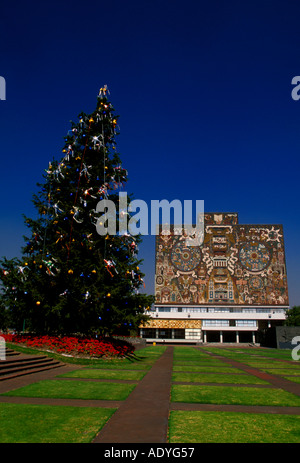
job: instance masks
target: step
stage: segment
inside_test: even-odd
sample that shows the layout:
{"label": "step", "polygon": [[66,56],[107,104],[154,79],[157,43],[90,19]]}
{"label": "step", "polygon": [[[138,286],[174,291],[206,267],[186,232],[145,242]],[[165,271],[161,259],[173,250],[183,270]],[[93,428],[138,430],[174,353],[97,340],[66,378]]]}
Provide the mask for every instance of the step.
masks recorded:
{"label": "step", "polygon": [[56,363],[48,364],[47,366],[43,365],[44,366],[37,366],[34,368],[18,370],[14,371],[16,372],[9,371],[5,374],[1,376],[0,377],[0,381],[3,381],[16,378],[20,376],[28,375],[45,371],[50,370],[64,366],[65,365],[59,362],[54,362]]}
{"label": "step", "polygon": [[5,359],[9,357],[15,357],[20,356],[20,352],[18,352],[6,347],[5,349],[1,348],[1,345],[0,347],[0,358],[1,360],[4,356]]}
{"label": "step", "polygon": [[20,352],[15,351],[8,349],[7,348],[5,355],[7,356],[5,357],[19,356],[20,354]]}
{"label": "step", "polygon": [[58,365],[61,363],[52,359],[48,359],[48,360],[39,361],[22,363],[23,364],[7,365],[0,369],[0,377],[7,374],[7,373],[11,373],[20,372],[26,370],[33,370],[39,368],[45,367],[47,366]]}
{"label": "step", "polygon": [[27,358],[29,357],[24,357],[16,359],[6,360],[0,361],[0,373],[3,368],[13,368],[19,365],[21,366],[33,364],[38,362],[53,361],[53,359],[46,356],[36,356],[38,357]]}

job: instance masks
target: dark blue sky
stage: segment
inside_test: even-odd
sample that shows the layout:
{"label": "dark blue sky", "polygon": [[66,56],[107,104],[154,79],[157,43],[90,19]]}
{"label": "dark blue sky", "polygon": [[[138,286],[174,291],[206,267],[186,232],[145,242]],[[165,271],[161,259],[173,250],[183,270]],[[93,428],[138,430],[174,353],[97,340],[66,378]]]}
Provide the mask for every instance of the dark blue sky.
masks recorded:
{"label": "dark blue sky", "polygon": [[[14,1],[1,6],[0,28],[1,54],[0,74],[6,79],[7,90],[6,101],[0,101],[1,199],[0,234],[0,256],[18,256],[25,231],[22,215],[36,216],[31,203],[32,193],[52,157],[60,158],[65,134],[79,113],[94,111],[99,87],[108,84],[111,100],[120,115],[118,145],[124,167],[128,169],[130,178],[127,191],[148,202],[152,199],[205,199],[205,211],[238,211],[240,223],[280,223],[284,226],[290,305],[300,305],[299,265],[300,257],[299,231],[300,227],[299,202],[300,102],[291,98],[291,79],[300,73],[300,4],[296,0],[266,1],[167,0],[61,1],[42,2],[34,0],[26,2]],[[154,292],[154,237],[146,237],[140,248],[147,292]]]}

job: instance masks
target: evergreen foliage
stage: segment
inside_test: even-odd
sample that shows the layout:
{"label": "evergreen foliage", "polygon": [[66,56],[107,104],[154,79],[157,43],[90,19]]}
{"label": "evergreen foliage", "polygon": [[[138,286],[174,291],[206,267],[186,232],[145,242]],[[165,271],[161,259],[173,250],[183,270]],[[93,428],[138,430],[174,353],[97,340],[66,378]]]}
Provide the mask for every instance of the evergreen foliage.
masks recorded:
{"label": "evergreen foliage", "polygon": [[288,326],[300,326],[300,306],[294,306],[294,307],[288,310],[287,309],[286,315],[287,319],[286,317],[285,325]]}
{"label": "evergreen foliage", "polygon": [[2,306],[9,315],[10,326],[21,332],[26,322],[26,329],[39,333],[56,333],[65,334],[76,333],[109,335],[113,333],[126,333],[137,328],[142,320],[147,319],[143,311],[153,303],[153,297],[139,292],[144,282],[137,254],[141,237],[132,237],[129,233],[101,236],[96,227],[103,216],[96,212],[98,202],[107,198],[115,202],[117,231],[119,220],[119,192],[127,183],[127,171],[122,167],[121,160],[116,148],[116,136],[118,132],[118,117],[108,97],[108,91],[106,86],[100,90],[95,111],[91,114],[80,113],[78,123],[73,123],[66,137],[61,160],[50,162],[43,176],[44,181],[38,185],[39,190],[33,197],[33,203],[38,213],[36,219],[23,217],[30,232],[26,237],[21,259],[1,259]]}

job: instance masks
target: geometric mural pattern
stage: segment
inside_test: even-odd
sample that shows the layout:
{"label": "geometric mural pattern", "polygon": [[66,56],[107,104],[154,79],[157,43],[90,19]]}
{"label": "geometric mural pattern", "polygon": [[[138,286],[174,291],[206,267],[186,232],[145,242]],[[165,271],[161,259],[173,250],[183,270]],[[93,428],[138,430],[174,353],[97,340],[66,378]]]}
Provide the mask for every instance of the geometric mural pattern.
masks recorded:
{"label": "geometric mural pattern", "polygon": [[234,213],[204,213],[204,239],[201,246],[187,246],[184,238],[171,231],[167,234],[161,233],[156,236],[156,248],[155,293],[156,303],[169,306],[180,304],[201,306],[218,305],[241,306],[250,305],[272,305],[276,306],[288,305],[288,294],[283,232],[282,225],[238,225],[238,215]]}
{"label": "geometric mural pattern", "polygon": [[180,329],[200,329],[201,327],[201,320],[188,320],[160,319],[162,320],[156,319],[151,319],[145,323],[146,324],[141,326],[141,327],[152,328],[162,328],[173,329],[171,328]]}

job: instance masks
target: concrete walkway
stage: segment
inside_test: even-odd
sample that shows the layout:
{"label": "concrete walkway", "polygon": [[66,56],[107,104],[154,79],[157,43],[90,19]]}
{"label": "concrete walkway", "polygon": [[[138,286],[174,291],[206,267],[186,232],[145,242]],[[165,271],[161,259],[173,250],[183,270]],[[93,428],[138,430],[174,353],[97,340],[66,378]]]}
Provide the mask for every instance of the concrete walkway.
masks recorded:
{"label": "concrete walkway", "polygon": [[98,443],[166,443],[167,439],[169,410],[173,355],[173,347],[167,347],[166,351],[156,362],[151,369],[139,383],[127,399],[121,405],[105,426],[96,437],[93,442]]}

